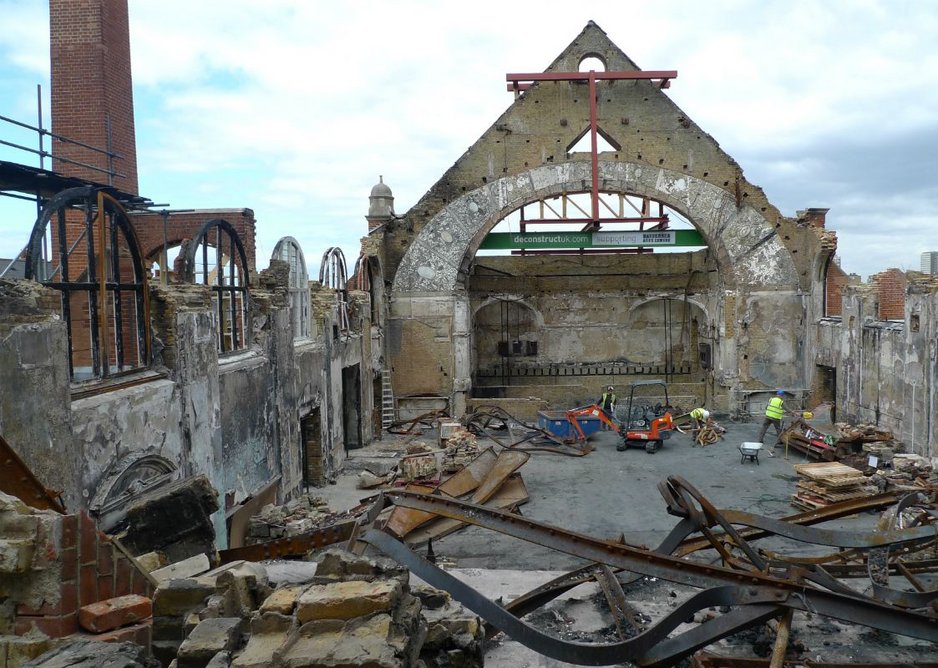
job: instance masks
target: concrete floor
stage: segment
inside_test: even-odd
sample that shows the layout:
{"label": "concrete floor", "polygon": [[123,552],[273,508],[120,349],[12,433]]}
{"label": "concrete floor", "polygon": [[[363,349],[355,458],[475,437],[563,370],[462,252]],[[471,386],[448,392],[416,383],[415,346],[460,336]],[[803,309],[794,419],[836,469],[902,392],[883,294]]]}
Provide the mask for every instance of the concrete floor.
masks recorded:
{"label": "concrete floor", "polygon": [[[595,449],[583,458],[535,451],[520,470],[531,499],[520,511],[527,517],[599,538],[615,538],[624,533],[627,542],[636,545],[656,546],[678,521],[668,514],[656,484],[670,475],[681,475],[719,507],[740,509],[777,518],[797,512],[789,503],[797,477],[792,465],[809,461],[801,453],[791,452],[787,460],[780,446],[772,457],[764,449],[757,463],[740,463],[739,443],[756,440],[761,423],[721,423],[727,430],[723,440],[707,447],[694,447],[690,436],[675,432],[659,451],[651,455],[640,448],[616,451],[620,438],[611,431],[600,431],[589,439]],[[434,542],[434,551],[464,568],[543,570],[568,570],[582,565],[575,557],[476,527],[468,527]],[[372,446],[351,452],[344,471],[333,485],[316,491],[328,499],[333,510],[345,510],[370,493],[355,488],[358,471],[372,462],[391,464],[414,437],[389,436]],[[416,439],[432,445],[435,435],[430,432]],[[767,443],[774,442],[774,434],[765,438]]]}
{"label": "concrete floor", "polygon": [[[756,440],[760,422],[738,423],[720,422],[727,430],[723,440],[707,447],[694,447],[690,437],[676,432],[655,455],[638,448],[620,452],[615,449],[620,440],[613,432],[599,432],[590,439],[595,451],[580,458],[535,451],[520,470],[531,499],[520,511],[527,517],[599,538],[616,538],[622,533],[629,544],[656,546],[678,521],[668,514],[656,485],[669,475],[681,475],[720,508],[740,509],[776,518],[798,512],[789,502],[798,477],[793,468],[797,464],[813,461],[794,451],[786,456],[782,447],[763,450],[758,463],[740,462],[739,443]],[[572,556],[470,526],[434,542],[434,551],[452,573],[490,598],[508,600],[583,563]],[[870,630],[829,621],[819,625],[800,614],[796,615],[794,637],[804,641],[811,658],[842,661],[875,660],[906,666],[923,659],[935,660],[934,647],[905,638],[882,643]],[[548,633],[572,639],[611,642],[612,619],[595,585],[587,583],[526,619]],[[371,464],[389,468],[412,440],[433,444],[436,434],[429,432],[419,437],[387,435],[373,446],[352,452],[336,484],[315,491],[326,497],[334,511],[348,509],[373,492],[356,488],[358,470]],[[663,581],[644,581],[631,586],[626,595],[637,608],[657,619],[690,593],[689,589]],[[486,650],[486,665],[561,668],[569,665],[539,655],[503,635],[498,635]],[[721,641],[715,651],[752,657],[751,639]],[[877,515],[869,514],[852,519],[825,524],[827,528],[872,528]],[[804,546],[765,540],[758,545],[775,550],[804,552]],[[831,425],[813,425],[823,431],[832,431]],[[774,442],[774,434],[766,437],[766,443]]]}

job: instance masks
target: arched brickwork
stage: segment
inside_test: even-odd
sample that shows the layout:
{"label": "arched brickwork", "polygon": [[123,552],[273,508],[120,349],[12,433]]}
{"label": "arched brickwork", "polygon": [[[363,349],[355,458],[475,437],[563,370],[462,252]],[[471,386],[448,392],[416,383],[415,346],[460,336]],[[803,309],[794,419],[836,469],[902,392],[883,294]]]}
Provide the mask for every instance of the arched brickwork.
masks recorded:
{"label": "arched brickwork", "polygon": [[[754,289],[789,288],[798,286],[797,272],[789,252],[778,239],[774,226],[750,206],[737,207],[734,199],[728,192],[693,176],[630,162],[604,162],[599,165],[602,191],[648,196],[665,203],[688,218],[699,230],[713,253],[727,287],[744,285]],[[590,178],[590,166],[580,161],[538,167],[522,174],[498,179],[462,196],[439,211],[420,232],[408,249],[397,271],[393,284],[394,294],[448,292],[460,289],[466,267],[487,233],[508,214],[526,203],[561,193],[582,190]]]}

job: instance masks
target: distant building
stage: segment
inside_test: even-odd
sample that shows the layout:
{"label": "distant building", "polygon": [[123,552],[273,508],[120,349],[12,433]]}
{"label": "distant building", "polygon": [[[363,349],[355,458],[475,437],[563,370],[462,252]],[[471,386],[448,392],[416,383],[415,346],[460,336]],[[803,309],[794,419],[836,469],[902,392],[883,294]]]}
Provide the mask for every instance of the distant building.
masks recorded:
{"label": "distant building", "polygon": [[11,279],[20,279],[25,277],[25,260],[20,259],[12,260],[9,258],[0,258],[0,277]]}
{"label": "distant building", "polygon": [[938,274],[938,251],[928,251],[921,254],[921,273]]}

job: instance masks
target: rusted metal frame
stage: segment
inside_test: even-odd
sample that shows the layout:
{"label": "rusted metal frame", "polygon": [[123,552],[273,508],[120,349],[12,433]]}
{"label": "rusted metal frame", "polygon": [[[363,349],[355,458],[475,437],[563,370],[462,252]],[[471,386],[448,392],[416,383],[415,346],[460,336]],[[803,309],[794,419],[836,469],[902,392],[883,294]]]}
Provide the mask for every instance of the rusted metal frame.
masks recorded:
{"label": "rusted metal frame", "polygon": [[[67,284],[69,280],[69,274],[68,259],[70,251],[67,247],[66,228],[66,211],[64,207],[56,210],[59,241],[60,264],[62,272],[62,281]],[[71,293],[63,290],[62,300],[63,308],[63,317],[65,321],[68,343],[68,356],[69,378],[74,376],[73,332],[71,316]]]}
{"label": "rusted metal frame", "polygon": [[[611,644],[593,644],[566,642],[548,635],[527,624],[458,579],[432,564],[387,534],[371,529],[362,538],[408,569],[430,585],[447,591],[459,602],[522,644],[550,658],[582,665],[610,665],[636,659],[640,665],[657,665],[642,659],[654,649],[656,662],[676,661],[698,648],[736,631],[755,625],[781,613],[775,602],[787,598],[786,594],[761,588],[717,587],[694,595],[679,605],[668,615],[646,631],[628,640]],[[736,604],[746,607],[702,625],[692,631],[664,642],[669,634],[695,612],[707,607]],[[667,642],[667,654],[659,649]]]}
{"label": "rusted metal frame", "polygon": [[871,600],[858,595],[852,596],[805,587],[803,583],[758,572],[743,573],[719,566],[690,561],[637,548],[627,544],[613,543],[568,531],[523,517],[459,501],[397,491],[388,491],[385,496],[394,504],[418,509],[453,518],[598,563],[604,563],[644,575],[663,578],[673,582],[701,588],[729,585],[765,586],[778,589],[778,593],[797,594],[785,601],[784,605],[825,615],[894,633],[938,641],[938,620]]}
{"label": "rusted metal frame", "polygon": [[367,549],[367,544],[359,540],[363,530],[374,527],[376,520],[384,509],[389,505],[381,492],[372,501],[367,511],[356,519],[353,524],[346,547],[349,552],[360,555]]}
{"label": "rusted metal frame", "polygon": [[[867,577],[866,563],[854,563],[852,564],[825,564],[825,570],[833,576],[840,578],[846,578]],[[928,559],[926,560],[917,560],[913,562],[906,562],[906,568],[912,573],[932,573],[938,570],[938,559]],[[889,573],[892,575],[901,575],[896,566],[894,561],[888,564]]]}
{"label": "rusted metal frame", "polygon": [[[504,608],[516,616],[521,617],[539,608],[569,590],[592,579],[595,563],[560,576],[514,599],[509,603]],[[660,554],[671,554],[686,536],[697,530],[690,520],[682,519],[672,530],[669,534],[655,550]],[[630,584],[642,579],[642,575],[615,568],[620,584]],[[487,635],[491,635],[491,627],[487,625]]]}
{"label": "rusted metal frame", "polygon": [[928,591],[921,582],[905,565],[901,559],[896,559],[895,564],[896,568],[908,581],[919,593]]}
{"label": "rusted metal frame", "polygon": [[866,549],[891,545],[900,545],[904,543],[912,543],[935,538],[935,527],[920,527],[895,531],[879,532],[857,532],[809,527],[764,517],[741,511],[721,510],[721,514],[727,522],[757,528],[798,542],[835,547]]}
{"label": "rusted metal frame", "polygon": [[97,275],[98,283],[96,287],[97,292],[99,341],[101,357],[101,377],[106,378],[110,375],[110,344],[108,333],[107,280],[107,245],[108,236],[107,215],[103,190],[96,193],[96,209],[95,224],[97,235],[91,238],[96,241],[95,245],[96,255],[98,259]]}
{"label": "rusted metal frame", "polygon": [[[641,633],[644,629],[644,624],[639,613],[628,603],[621,585],[610,567],[604,564],[600,564],[593,568],[594,576],[605,596],[619,636],[623,640],[627,640],[631,635]],[[633,633],[629,633],[630,628]]]}
{"label": "rusted metal frame", "polygon": [[3,476],[0,476],[0,489],[18,498],[31,507],[42,510],[52,510],[65,514],[66,510],[59,494],[45,487],[12,447],[0,435],[0,463],[2,463]]}
{"label": "rusted metal frame", "polygon": [[596,86],[596,71],[590,70],[588,74],[590,107],[590,129],[592,177],[591,206],[592,221],[598,221],[599,215],[599,186],[598,163],[597,115]]}
{"label": "rusted metal frame", "polygon": [[228,549],[219,552],[220,563],[224,564],[239,560],[255,561],[294,556],[303,556],[311,550],[347,540],[352,534],[355,522],[350,520],[301,534],[297,536],[283,538],[254,545]]}
{"label": "rusted metal frame", "polygon": [[[754,567],[763,572],[766,567],[766,562],[738,533],[730,522],[726,521],[721,513],[694,487],[686,480],[678,476],[672,476],[667,479],[677,486],[683,501],[689,506],[695,501],[700,505],[704,516],[708,521],[708,527],[715,524],[719,525],[736,546],[744,552]],[[704,531],[705,527],[700,525],[701,532],[708,537]]]}
{"label": "rusted metal frame", "polygon": [[[100,343],[98,297],[97,288],[91,287],[88,294],[91,344],[92,360],[92,374],[98,377],[100,369]],[[95,242],[94,225],[96,217],[93,213],[92,198],[93,193],[89,192],[85,199],[86,206],[85,210],[86,246],[86,256],[88,264],[86,275],[90,277],[97,275],[95,255]]]}
{"label": "rusted metal frame", "polygon": [[113,293],[113,301],[115,336],[115,359],[118,372],[124,371],[123,324],[122,300],[120,287],[121,279],[118,227],[114,218],[117,212],[112,212],[109,226],[111,249],[111,268],[112,280],[109,286]]}
{"label": "rusted metal frame", "polygon": [[683,659],[695,651],[743,630],[763,623],[779,615],[779,609],[775,606],[763,604],[755,604],[731,611],[714,620],[709,621],[685,632],[682,635],[664,640],[649,650],[637,663],[645,668],[670,668],[679,659]]}
{"label": "rusted metal frame", "polygon": [[[895,494],[889,493],[862,499],[837,503],[820,510],[809,511],[784,517],[779,520],[788,524],[808,526],[815,524],[856,514],[864,511],[876,509],[892,504],[897,500]],[[687,554],[707,547],[705,540],[698,538],[686,540],[679,550],[678,554]],[[751,541],[773,535],[770,531],[753,528],[740,529],[740,535]],[[729,518],[735,511],[721,508],[720,512]]]}
{"label": "rusted metal frame", "polygon": [[662,217],[616,217],[592,219],[590,218],[572,218],[542,219],[528,220],[524,222],[528,225],[539,224],[541,225],[562,224],[587,224],[597,222],[601,224],[614,223],[660,223],[669,221],[667,216]]}

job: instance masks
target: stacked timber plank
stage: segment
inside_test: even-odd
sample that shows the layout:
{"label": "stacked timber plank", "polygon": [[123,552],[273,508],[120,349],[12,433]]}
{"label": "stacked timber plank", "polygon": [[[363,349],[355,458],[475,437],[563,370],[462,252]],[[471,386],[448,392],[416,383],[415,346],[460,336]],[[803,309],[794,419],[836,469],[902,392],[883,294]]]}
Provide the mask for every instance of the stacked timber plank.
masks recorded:
{"label": "stacked timber plank", "polygon": [[797,483],[796,491],[791,500],[791,505],[804,510],[815,510],[831,504],[866,497],[875,493],[875,487],[870,487],[868,478],[861,471],[838,462],[821,462],[817,463],[795,465],[794,468],[801,478]]}

